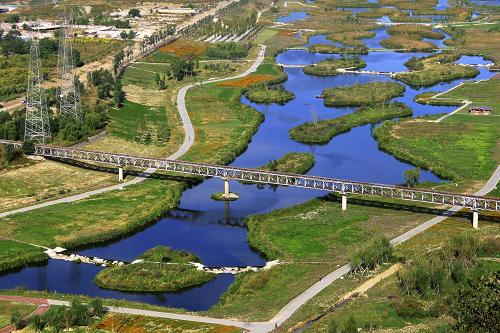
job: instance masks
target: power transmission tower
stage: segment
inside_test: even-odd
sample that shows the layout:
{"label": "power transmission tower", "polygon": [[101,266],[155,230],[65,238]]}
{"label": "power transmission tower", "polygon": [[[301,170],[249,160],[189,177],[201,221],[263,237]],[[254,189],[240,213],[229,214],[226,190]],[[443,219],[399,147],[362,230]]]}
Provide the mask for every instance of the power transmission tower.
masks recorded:
{"label": "power transmission tower", "polygon": [[61,118],[65,118],[65,117],[74,119],[78,121],[82,121],[81,103],[80,98],[80,93],[76,77],[73,73],[74,65],[73,49],[66,32],[66,19],[63,27],[60,31],[59,44],[58,61],[59,75],[61,83],[59,96],[60,98],[60,114]]}
{"label": "power transmission tower", "polygon": [[37,39],[33,38],[30,48],[30,57],[28,83],[27,91],[26,106],[25,133],[25,140],[29,140],[40,143],[45,143],[49,141],[51,136],[50,126],[47,107],[45,97],[45,92],[42,86],[43,77],[41,71],[41,65],[39,43]]}

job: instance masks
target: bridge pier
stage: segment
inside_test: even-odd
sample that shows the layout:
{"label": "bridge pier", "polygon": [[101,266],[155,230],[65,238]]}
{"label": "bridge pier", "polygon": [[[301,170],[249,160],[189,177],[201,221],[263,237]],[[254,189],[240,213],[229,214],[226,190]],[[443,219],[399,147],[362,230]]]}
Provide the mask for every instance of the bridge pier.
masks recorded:
{"label": "bridge pier", "polygon": [[346,211],[347,209],[347,195],[343,194],[342,193],[341,201],[342,211]]}
{"label": "bridge pier", "polygon": [[479,227],[478,223],[479,221],[479,213],[480,212],[476,211],[471,212],[473,213],[472,218],[472,225],[474,229],[478,229]]}
{"label": "bridge pier", "polygon": [[230,189],[229,178],[225,178],[224,181],[224,196],[228,197],[230,193]]}
{"label": "bridge pier", "polygon": [[121,182],[124,180],[123,168],[121,167],[119,167],[118,170],[118,181]]}

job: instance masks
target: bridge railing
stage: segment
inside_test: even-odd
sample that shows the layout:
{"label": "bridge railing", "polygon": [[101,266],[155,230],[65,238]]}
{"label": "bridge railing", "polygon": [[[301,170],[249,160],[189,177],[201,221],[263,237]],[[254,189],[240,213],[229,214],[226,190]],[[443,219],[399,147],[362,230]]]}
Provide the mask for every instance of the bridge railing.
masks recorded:
{"label": "bridge railing", "polygon": [[478,210],[500,211],[500,199],[438,191],[381,184],[360,182],[332,178],[267,171],[258,169],[243,168],[154,158],[90,151],[78,149],[46,146],[35,146],[35,154],[40,156],[82,160],[109,164],[121,167],[126,166],[145,168],[151,168],[185,174],[239,180],[251,182],[287,186],[337,192],[345,194],[360,194],[386,197],[410,201],[457,206]]}

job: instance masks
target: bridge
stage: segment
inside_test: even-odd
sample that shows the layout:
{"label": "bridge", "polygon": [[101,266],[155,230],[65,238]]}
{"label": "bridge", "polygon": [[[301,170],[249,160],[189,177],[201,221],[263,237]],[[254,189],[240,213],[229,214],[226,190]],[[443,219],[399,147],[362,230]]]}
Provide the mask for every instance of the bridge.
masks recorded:
{"label": "bridge", "polygon": [[[256,169],[172,160],[101,152],[73,148],[42,145],[35,145],[33,155],[52,158],[80,160],[107,164],[117,166],[119,171],[119,181],[123,180],[123,167],[151,168],[184,174],[208,177],[216,177],[225,180],[225,194],[229,196],[229,181],[234,180],[302,188],[340,193],[342,197],[342,210],[347,210],[347,194],[354,194],[376,196],[430,204],[447,205],[471,209],[473,213],[473,227],[478,227],[478,214],[479,210],[500,212],[500,199],[471,195],[417,188],[412,188],[383,184],[360,182],[324,177],[277,172]],[[22,148],[22,143],[17,141],[0,140],[0,144],[10,145],[18,148]]]}

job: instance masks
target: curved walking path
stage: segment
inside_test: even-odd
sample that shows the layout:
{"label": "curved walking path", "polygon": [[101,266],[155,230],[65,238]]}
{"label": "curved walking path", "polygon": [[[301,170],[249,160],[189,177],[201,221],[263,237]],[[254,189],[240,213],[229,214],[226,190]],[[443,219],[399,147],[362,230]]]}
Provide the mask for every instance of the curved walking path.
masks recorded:
{"label": "curved walking path", "polygon": [[[250,67],[244,72],[236,76],[214,79],[207,80],[203,82],[191,84],[183,87],[179,90],[177,97],[177,106],[182,122],[185,131],[185,135],[183,143],[175,153],[167,157],[167,159],[178,159],[188,151],[194,143],[195,132],[186,108],[185,97],[189,89],[196,86],[241,78],[253,73],[263,62],[265,55],[265,46],[261,45],[257,58]],[[0,218],[19,213],[26,212],[62,203],[68,203],[88,198],[92,196],[116,190],[122,189],[128,186],[140,183],[158,169],[150,168],[144,171],[142,175],[123,183],[94,190],[83,193],[38,204],[24,207],[6,212],[0,213]]]}
{"label": "curved walking path", "polygon": [[[5,301],[25,303],[29,303],[37,305],[37,308],[28,316],[23,319],[25,320],[32,316],[36,315],[40,315],[48,311],[50,307],[49,301],[45,299],[40,298],[36,298],[17,296],[6,296],[0,295],[0,301]],[[9,333],[15,331],[15,327],[13,325],[9,325],[2,328],[0,326],[0,333]]]}

